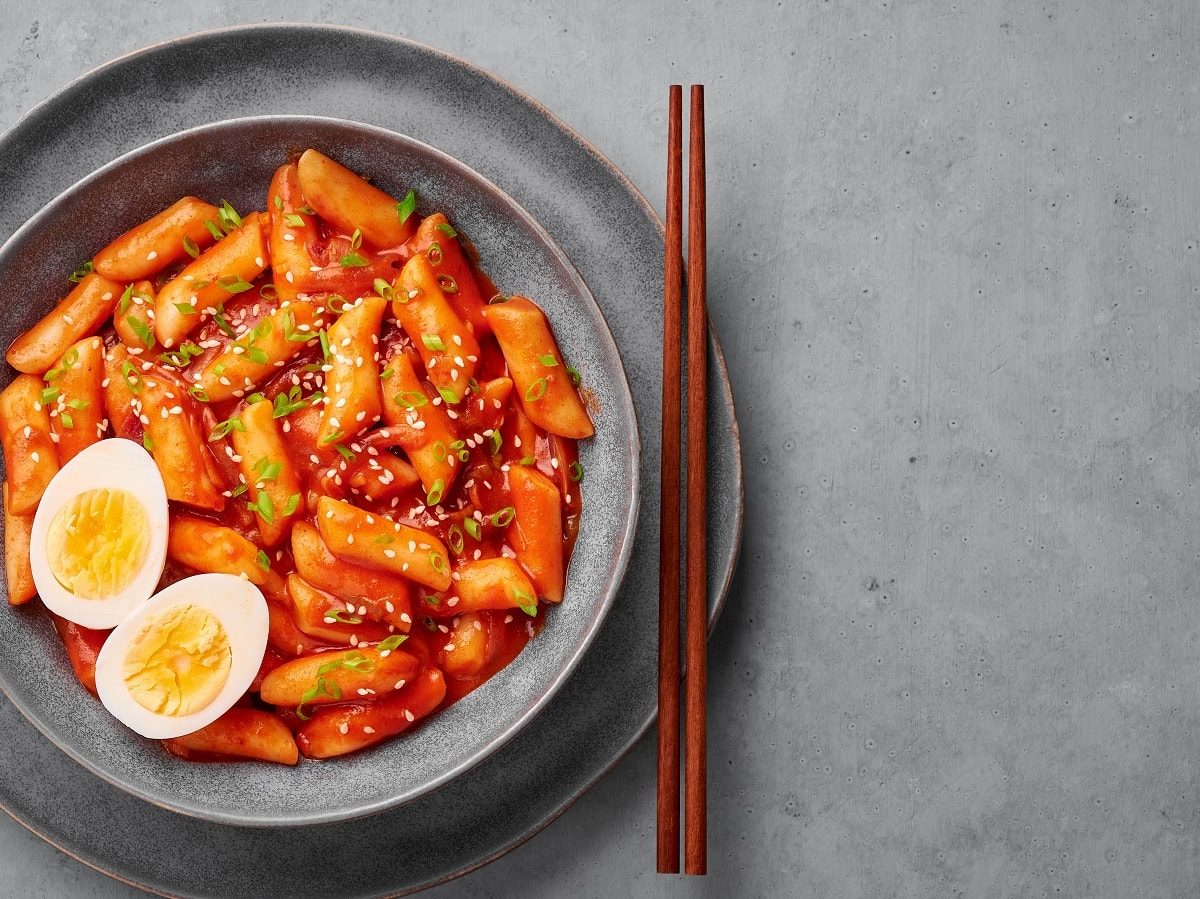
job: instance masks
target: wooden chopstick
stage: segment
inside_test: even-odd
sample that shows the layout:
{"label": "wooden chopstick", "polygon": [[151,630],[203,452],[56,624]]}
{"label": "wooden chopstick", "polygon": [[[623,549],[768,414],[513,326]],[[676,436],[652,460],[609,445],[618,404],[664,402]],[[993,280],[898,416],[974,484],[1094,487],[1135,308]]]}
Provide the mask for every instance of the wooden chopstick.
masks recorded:
{"label": "wooden chopstick", "polygon": [[707,662],[707,406],[706,211],[704,96],[703,85],[691,85],[689,168],[688,239],[688,303],[687,346],[688,360],[686,586],[686,634],[684,834],[684,866],[686,874],[706,874],[707,840],[707,777],[706,714]]}
{"label": "wooden chopstick", "polygon": [[669,86],[669,105],[664,293],[661,490],[659,597],[658,766],[657,805],[657,869],[659,873],[679,873],[680,727],[680,540],[681,384],[682,244],[682,86]]}

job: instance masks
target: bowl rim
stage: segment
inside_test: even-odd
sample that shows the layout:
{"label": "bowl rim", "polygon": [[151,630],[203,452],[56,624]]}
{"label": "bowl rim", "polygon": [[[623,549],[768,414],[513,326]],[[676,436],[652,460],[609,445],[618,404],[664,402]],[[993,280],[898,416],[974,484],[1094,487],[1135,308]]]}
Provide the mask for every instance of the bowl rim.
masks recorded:
{"label": "bowl rim", "polygon": [[[641,504],[641,431],[629,382],[617,342],[599,304],[573,261],[541,223],[524,206],[485,175],[445,151],[405,133],[367,123],[330,116],[303,114],[268,114],[219,119],[168,134],[127,151],[74,182],[47,202],[0,244],[0,265],[26,236],[59,213],[60,208],[107,175],[170,144],[210,132],[262,124],[289,125],[318,124],[373,134],[432,157],[439,165],[496,196],[560,263],[572,291],[588,302],[607,344],[604,353],[614,364],[609,367],[619,405],[618,413],[630,424],[624,449],[630,465],[630,495],[610,576],[591,621],[559,670],[553,675],[537,697],[491,739],[422,785],[400,794],[337,809],[279,815],[236,814],[169,798],[121,777],[119,772],[102,766],[61,737],[14,693],[9,678],[0,667],[0,690],[21,714],[59,749],[90,772],[123,791],[164,810],[217,823],[248,827],[285,828],[329,824],[375,815],[406,804],[459,777],[507,744],[542,711],[578,666],[606,620],[625,578],[637,531]],[[356,753],[343,762],[352,763],[363,757]]]}

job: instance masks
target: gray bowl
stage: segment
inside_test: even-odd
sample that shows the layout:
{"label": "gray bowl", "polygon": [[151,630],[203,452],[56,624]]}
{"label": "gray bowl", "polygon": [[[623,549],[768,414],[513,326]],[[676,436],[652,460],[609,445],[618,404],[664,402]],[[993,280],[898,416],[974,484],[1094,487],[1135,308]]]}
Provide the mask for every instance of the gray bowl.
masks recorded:
{"label": "gray bowl", "polygon": [[381,128],[329,118],[285,116],[230,120],[181,132],[124,155],[65,191],[25,224],[0,249],[0,282],[7,285],[9,300],[0,311],[0,341],[6,344],[36,321],[67,291],[66,275],[115,236],[186,194],[231,201],[241,212],[263,207],[270,176],[287,156],[315,146],[396,195],[415,188],[422,214],[442,209],[478,247],[484,267],[503,291],[533,296],[549,315],[565,356],[577,366],[597,400],[596,437],[582,444],[584,512],[563,604],[550,611],[546,627],[514,662],[484,685],[409,734],[353,756],[325,762],[303,761],[296,769],[257,763],[197,764],[181,761],[124,728],[73,678],[60,641],[38,604],[0,611],[0,689],[29,720],[67,754],[112,784],[160,807],[220,823],[273,827],[334,822],[383,811],[425,794],[473,766],[507,742],[537,714],[580,661],[612,603],[631,553],[639,502],[639,437],[632,398],[616,345],[592,295],[565,254],[523,208],[481,175],[426,144]]}

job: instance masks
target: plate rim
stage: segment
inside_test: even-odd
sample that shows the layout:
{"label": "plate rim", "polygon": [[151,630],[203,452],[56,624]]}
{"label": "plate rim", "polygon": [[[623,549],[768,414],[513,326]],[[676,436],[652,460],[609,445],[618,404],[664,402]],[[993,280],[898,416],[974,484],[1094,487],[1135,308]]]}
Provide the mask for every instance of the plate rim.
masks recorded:
{"label": "plate rim", "polygon": [[[420,50],[461,68],[503,90],[538,113],[568,137],[611,174],[646,215],[660,237],[665,239],[665,223],[639,187],[593,144],[539,100],[499,76],[459,56],[414,39],[349,25],[286,20],[210,28],[181,34],[135,48],[88,69],[33,105],[0,134],[0,146],[17,130],[43,115],[51,105],[67,99],[94,77],[114,68],[182,43],[220,37],[300,30],[320,34],[339,33]],[[457,879],[492,863],[530,840],[557,820],[618,765],[649,732],[659,716],[655,697],[652,711],[613,756],[608,765],[596,771],[551,814],[471,864],[409,888],[385,894],[391,896],[410,895]],[[727,603],[728,595],[740,565],[745,523],[745,482],[740,427],[725,355],[710,317],[708,329],[712,360],[725,383],[729,385],[728,409],[730,436],[736,456],[736,506],[733,524],[733,547],[708,617],[708,634],[710,638]],[[112,879],[156,895],[167,896],[179,895],[154,889],[130,879],[68,849],[41,828],[23,819],[0,798],[0,808],[19,824],[71,858]]]}

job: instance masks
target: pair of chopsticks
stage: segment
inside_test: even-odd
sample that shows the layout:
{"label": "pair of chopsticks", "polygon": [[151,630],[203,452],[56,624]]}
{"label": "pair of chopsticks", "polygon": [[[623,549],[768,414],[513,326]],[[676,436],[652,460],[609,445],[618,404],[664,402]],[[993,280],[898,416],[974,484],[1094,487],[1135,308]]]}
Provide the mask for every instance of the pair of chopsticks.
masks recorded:
{"label": "pair of chopsticks", "polygon": [[[685,622],[686,652],[684,779],[684,873],[699,875],[706,874],[707,836],[706,684],[707,588],[707,379],[706,228],[704,106],[703,85],[691,85],[690,110],[688,241],[686,540]],[[681,346],[683,278],[682,221],[682,87],[674,84],[669,88],[666,243],[665,247],[660,545],[658,786],[657,797],[657,872],[679,873],[680,802],[680,580]]]}

